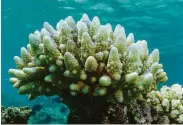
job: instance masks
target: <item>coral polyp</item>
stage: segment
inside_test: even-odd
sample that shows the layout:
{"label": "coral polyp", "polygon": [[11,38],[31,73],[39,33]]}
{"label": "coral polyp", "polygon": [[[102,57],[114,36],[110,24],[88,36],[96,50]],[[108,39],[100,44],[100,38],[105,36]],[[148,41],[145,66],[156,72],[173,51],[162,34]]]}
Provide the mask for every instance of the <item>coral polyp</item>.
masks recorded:
{"label": "coral polyp", "polygon": [[29,43],[26,48],[24,47],[21,48],[21,57],[15,56],[14,59],[17,69],[9,69],[9,73],[12,77],[10,80],[14,87],[18,89],[20,94],[28,94],[28,98],[31,100],[41,95],[51,96],[52,95],[59,95],[63,96],[70,93],[72,96],[87,95],[92,97],[99,96],[109,96],[118,103],[122,103],[127,98],[135,95],[139,97],[156,88],[158,83],[167,81],[166,73],[164,72],[162,64],[159,63],[159,53],[158,49],[154,49],[150,54],[148,48],[146,40],[140,40],[135,42],[133,33],[126,35],[124,27],[118,24],[113,31],[112,27],[109,23],[105,25],[101,25],[99,18],[95,17],[90,21],[89,17],[85,14],[81,17],[81,20],[76,23],[72,17],[70,16],[63,20],[60,20],[54,29],[48,22],[43,23],[43,28],[39,31],[37,30],[33,33],[29,35]]}

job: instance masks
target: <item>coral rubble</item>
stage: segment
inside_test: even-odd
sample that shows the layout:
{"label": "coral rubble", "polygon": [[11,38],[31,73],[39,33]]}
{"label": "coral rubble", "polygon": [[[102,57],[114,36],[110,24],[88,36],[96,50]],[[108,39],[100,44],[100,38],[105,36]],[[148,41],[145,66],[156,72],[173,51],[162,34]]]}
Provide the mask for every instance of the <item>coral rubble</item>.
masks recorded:
{"label": "coral rubble", "polygon": [[[76,23],[71,16],[59,21],[56,26],[56,30],[47,22],[43,23],[43,28],[39,31],[37,30],[33,33],[29,35],[29,43],[26,48],[24,47],[21,48],[21,57],[15,56],[14,59],[17,69],[9,69],[9,74],[13,77],[9,79],[13,86],[13,87],[18,89],[20,94],[28,94],[28,99],[32,100],[39,96],[44,95],[48,96],[57,95],[61,96],[63,100],[71,109],[71,115],[70,119],[74,121],[74,123],[82,123],[82,120],[98,123],[128,123],[128,121],[136,123],[154,123],[154,121],[158,123],[167,123],[171,122],[182,123],[181,105],[183,99],[173,96],[170,100],[167,96],[162,100],[164,96],[160,94],[161,92],[156,91],[158,83],[165,82],[169,79],[163,69],[163,65],[159,63],[159,49],[154,49],[150,54],[148,48],[146,40],[139,40],[135,42],[133,33],[126,35],[124,27],[118,24],[113,31],[112,26],[109,24],[101,25],[99,18],[95,16],[91,21],[85,13],[80,20]],[[92,118],[98,117],[94,111],[99,111],[101,114],[101,120],[95,122]],[[163,114],[166,110],[172,116],[163,115],[161,119],[158,118],[158,113]],[[169,110],[170,101],[174,108],[174,109]],[[112,111],[114,108],[124,114]],[[119,121],[114,122],[114,115]],[[154,111],[157,116],[157,119],[155,119]],[[116,107],[109,107],[112,105],[116,105]],[[105,113],[108,107],[109,112]],[[79,112],[83,111],[84,116]],[[111,113],[115,113],[112,117]]]}
{"label": "coral rubble", "polygon": [[27,124],[27,121],[31,114],[32,110],[28,107],[8,107],[6,110],[5,107],[1,106],[1,123],[4,124]]}

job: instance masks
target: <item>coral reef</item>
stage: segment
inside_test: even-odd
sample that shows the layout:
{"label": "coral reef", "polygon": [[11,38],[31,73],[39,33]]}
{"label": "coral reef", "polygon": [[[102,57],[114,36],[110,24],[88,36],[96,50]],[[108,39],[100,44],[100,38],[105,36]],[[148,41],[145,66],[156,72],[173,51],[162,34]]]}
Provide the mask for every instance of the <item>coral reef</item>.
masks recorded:
{"label": "coral reef", "polygon": [[8,107],[6,110],[5,107],[1,106],[1,123],[4,124],[27,124],[27,121],[31,114],[32,110],[28,107]]}
{"label": "coral reef", "polygon": [[[87,98],[81,98],[77,99],[77,98],[69,99],[74,101],[72,102],[78,101],[78,103],[72,103],[72,105],[77,105],[77,107],[73,108],[74,107],[70,105],[71,109],[76,109],[71,111],[71,116],[69,120],[69,123],[84,123],[82,124],[90,123],[95,124],[93,123],[114,124],[153,124],[178,124],[183,123],[182,118],[183,113],[182,111],[183,93],[183,89],[181,85],[175,84],[170,87],[165,86],[164,85],[160,91],[156,91],[152,90],[151,92],[147,93],[147,97],[143,99],[133,99],[130,104],[121,104],[119,103],[115,104],[107,103],[104,98],[100,97],[90,100]],[[164,100],[168,100],[165,104]]]}
{"label": "coral reef", "polygon": [[129,123],[129,119],[127,115],[127,106],[122,105],[118,104],[114,105],[109,105],[108,109],[107,109],[106,113],[103,114],[103,117],[101,123],[106,124],[127,124]]}
{"label": "coral reef", "polygon": [[[172,88],[171,91],[175,96],[168,97],[170,93],[165,90],[157,91],[157,87],[158,83],[165,82],[169,79],[163,69],[163,65],[159,63],[159,49],[154,49],[150,54],[148,48],[146,40],[139,40],[135,42],[133,33],[131,33],[126,37],[125,28],[118,24],[113,31],[112,27],[109,23],[105,25],[101,25],[99,18],[95,17],[90,21],[89,17],[84,13],[82,17],[76,24],[71,16],[58,22],[55,29],[47,22],[43,23],[43,28],[39,31],[37,30],[33,33],[29,35],[29,43],[26,48],[24,47],[21,48],[21,57],[15,56],[14,59],[17,69],[9,69],[9,74],[13,77],[9,79],[13,86],[13,87],[18,89],[20,95],[24,94],[28,94],[28,99],[32,100],[39,96],[45,95],[48,96],[57,95],[62,97],[63,101],[71,109],[71,113],[68,119],[69,123],[141,123],[145,124],[154,123],[182,123],[182,98],[180,93],[176,94]],[[159,94],[164,92],[169,94],[165,97],[166,94]],[[180,85],[177,89],[182,91]],[[161,115],[163,117],[157,117]]]}
{"label": "coral reef", "polygon": [[134,102],[129,105],[128,106],[120,104],[113,105],[109,105],[109,107],[104,115],[102,123],[107,124],[130,124],[128,123],[135,124],[148,124],[152,123],[153,120],[151,114],[151,108],[147,103],[145,100],[134,100],[132,101]]}

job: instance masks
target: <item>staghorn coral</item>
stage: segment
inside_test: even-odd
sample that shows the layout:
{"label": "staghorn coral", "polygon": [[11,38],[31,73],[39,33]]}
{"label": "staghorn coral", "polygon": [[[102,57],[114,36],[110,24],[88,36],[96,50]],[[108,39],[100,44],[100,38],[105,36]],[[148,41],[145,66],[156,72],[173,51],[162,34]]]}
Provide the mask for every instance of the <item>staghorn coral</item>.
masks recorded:
{"label": "staghorn coral", "polygon": [[28,107],[27,106],[23,107],[9,107],[5,109],[5,107],[1,106],[1,123],[4,124],[26,124],[29,117],[30,117],[32,110]]}
{"label": "staghorn coral", "polygon": [[156,87],[158,82],[165,82],[168,78],[162,68],[162,64],[159,64],[159,52],[157,48],[149,54],[146,41],[144,40],[134,41],[134,37],[132,33],[126,36],[125,30],[122,26],[118,24],[113,31],[111,24],[101,25],[99,18],[95,17],[90,21],[88,16],[85,13],[80,20],[76,24],[71,15],[65,19],[58,22],[55,29],[47,22],[44,23],[41,31],[36,30],[35,32],[29,35],[29,43],[26,48],[24,47],[21,48],[21,57],[15,56],[14,59],[17,69],[9,69],[9,73],[12,77],[10,80],[14,87],[18,89],[20,94],[29,94],[28,98],[31,100],[41,95],[51,96],[52,95],[60,95],[64,97],[70,93],[72,96],[83,95],[87,95],[91,97],[102,96],[106,96],[108,100],[120,103],[129,99],[129,98],[134,96],[139,98]]}
{"label": "staghorn coral", "polygon": [[162,117],[163,115],[164,119],[169,119],[165,121],[169,121],[171,123],[183,123],[183,90],[182,86],[178,84],[175,84],[170,87],[164,86],[159,90],[161,91],[152,91],[147,94],[147,101],[152,108],[153,112],[152,113],[154,116],[154,121],[156,121],[161,117]]}

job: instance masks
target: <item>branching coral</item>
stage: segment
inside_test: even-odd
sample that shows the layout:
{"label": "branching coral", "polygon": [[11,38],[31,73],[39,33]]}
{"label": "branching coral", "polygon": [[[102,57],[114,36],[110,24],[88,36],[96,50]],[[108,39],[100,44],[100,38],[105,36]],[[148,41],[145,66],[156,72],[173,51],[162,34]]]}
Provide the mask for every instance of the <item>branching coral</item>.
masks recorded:
{"label": "branching coral", "polygon": [[116,100],[119,104],[130,97],[136,96],[141,97],[143,93],[146,93],[152,90],[156,87],[158,82],[164,82],[168,79],[165,72],[163,71],[162,66],[159,62],[159,53],[158,49],[153,50],[150,55],[147,46],[147,42],[144,40],[140,40],[135,43],[133,34],[131,33],[126,37],[125,29],[119,24],[115,27],[114,32],[113,32],[111,24],[101,25],[99,18],[95,16],[91,22],[85,13],[80,20],[76,24],[71,16],[59,21],[55,29],[47,22],[45,22],[41,31],[36,30],[34,33],[29,35],[29,43],[26,48],[22,47],[21,50],[21,57],[15,56],[14,59],[17,69],[9,69],[9,73],[12,77],[10,80],[14,87],[19,89],[19,94],[29,94],[28,98],[31,100],[41,95],[56,95],[54,94],[63,95],[69,93],[73,96],[79,95],[100,96],[108,96],[112,97],[111,100]]}
{"label": "branching coral", "polygon": [[178,84],[175,84],[170,87],[164,86],[163,86],[160,91],[151,91],[151,92],[147,94],[147,101],[151,106],[153,110],[155,115],[154,119],[156,120],[157,118],[162,116],[167,117],[170,121],[172,123],[183,123],[183,90],[182,86]]}
{"label": "branching coral", "polygon": [[[92,123],[111,123],[149,123],[183,123],[183,89],[180,85],[176,84],[171,87],[162,87],[160,91],[157,91],[157,84],[160,82],[166,82],[168,78],[165,72],[164,72],[162,64],[159,63],[159,49],[154,49],[150,54],[148,49],[147,42],[144,40],[135,41],[132,33],[126,36],[125,30],[122,26],[118,24],[113,31],[111,24],[101,25],[99,18],[95,16],[91,22],[89,18],[85,13],[80,20],[76,24],[71,16],[58,22],[55,29],[47,22],[45,22],[41,31],[36,30],[35,32],[29,35],[29,43],[26,48],[24,47],[21,48],[21,57],[15,56],[14,59],[17,69],[9,69],[9,73],[12,77],[10,80],[14,87],[18,89],[20,94],[28,94],[30,100],[34,99],[38,96],[45,95],[47,96],[56,95],[62,96],[64,102],[71,108],[71,113],[70,122],[83,123],[90,121]],[[114,113],[113,109],[120,111],[118,112]],[[103,122],[98,119],[103,117]],[[75,116],[79,114],[79,118]],[[118,121],[114,121],[117,117]]]}

